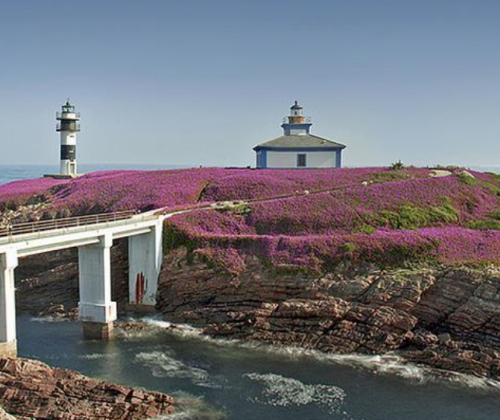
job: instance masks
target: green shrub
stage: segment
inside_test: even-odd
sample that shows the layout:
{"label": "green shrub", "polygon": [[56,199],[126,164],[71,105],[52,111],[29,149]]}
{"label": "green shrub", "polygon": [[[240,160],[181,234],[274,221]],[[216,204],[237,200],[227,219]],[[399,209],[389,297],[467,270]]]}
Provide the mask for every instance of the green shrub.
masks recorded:
{"label": "green shrub", "polygon": [[251,214],[252,210],[248,203],[241,201],[239,202],[226,202],[218,204],[216,208],[219,211],[229,211],[234,214],[246,216]]}
{"label": "green shrub", "polygon": [[466,168],[462,166],[452,165],[443,165],[437,164],[434,166],[429,168],[429,169],[446,170],[453,172],[459,170],[465,170]]}
{"label": "green shrub", "polygon": [[163,250],[166,255],[171,251],[184,245],[188,245],[189,241],[186,234],[179,232],[177,229],[166,223],[165,222],[163,232]]}
{"label": "green shrub", "polygon": [[373,174],[370,178],[370,181],[374,183],[383,183],[395,181],[406,180],[411,176],[404,170],[397,170],[399,171],[394,170],[394,171],[381,172]]}
{"label": "green shrub", "polygon": [[339,250],[344,253],[350,256],[352,256],[353,255],[357,248],[356,244],[352,243],[348,242],[350,243],[345,243],[339,246]]}
{"label": "green shrub", "polygon": [[488,189],[489,191],[498,196],[500,196],[500,187],[495,181],[489,182],[485,181],[481,181],[481,185],[482,185]]}
{"label": "green shrub", "polygon": [[396,162],[391,164],[390,168],[392,169],[390,170],[396,170],[396,171],[404,169],[405,166],[404,165],[401,160],[400,160]]}
{"label": "green shrub", "polygon": [[496,210],[489,213],[486,215],[489,217],[496,220],[500,220],[500,209],[498,210]]}
{"label": "green shrub", "polygon": [[358,230],[360,233],[371,234],[375,232],[376,231],[376,227],[373,226],[368,224],[363,224],[365,225],[360,226]]}
{"label": "green shrub", "polygon": [[461,173],[456,173],[455,176],[459,178],[461,182],[467,185],[473,185],[477,184],[477,179],[472,175],[467,172],[459,172]]}
{"label": "green shrub", "polygon": [[252,210],[250,206],[246,203],[245,202],[236,203],[232,210],[232,213],[246,216],[251,214]]}
{"label": "green shrub", "polygon": [[378,220],[378,224],[385,225],[389,224],[393,229],[417,229],[437,223],[453,223],[458,221],[458,213],[451,204],[447,203],[439,207],[421,208],[411,205],[404,205],[397,211],[382,211]]}
{"label": "green shrub", "polygon": [[438,222],[447,223],[456,223],[458,220],[458,213],[450,203],[446,203],[441,206],[437,207],[431,207],[429,210],[430,219],[431,223],[440,223]]}
{"label": "green shrub", "polygon": [[469,226],[471,229],[484,230],[500,230],[500,221],[494,220],[476,220],[469,222]]}

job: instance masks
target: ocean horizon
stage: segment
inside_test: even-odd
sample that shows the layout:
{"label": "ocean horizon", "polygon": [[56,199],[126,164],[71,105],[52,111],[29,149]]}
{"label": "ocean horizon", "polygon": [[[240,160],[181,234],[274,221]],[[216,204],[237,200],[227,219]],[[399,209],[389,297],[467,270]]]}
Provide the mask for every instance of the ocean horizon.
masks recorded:
{"label": "ocean horizon", "polygon": [[[10,182],[14,181],[38,178],[42,177],[46,174],[59,173],[59,165],[15,164],[0,164],[0,185],[6,184]],[[147,170],[178,169],[194,167],[197,166],[181,165],[142,164],[111,164],[102,163],[100,164],[83,164],[79,165],[79,171],[83,174],[103,170]],[[491,166],[471,165],[467,168],[478,171],[500,173],[500,166]]]}
{"label": "ocean horizon", "polygon": [[[29,164],[0,164],[0,185],[2,185],[13,181],[31,179],[43,177],[46,174],[54,174],[59,172],[59,165]],[[103,163],[99,164],[80,164],[78,170],[83,174],[103,170],[151,170],[174,169],[186,168],[191,167],[186,165],[137,164],[110,164]]]}

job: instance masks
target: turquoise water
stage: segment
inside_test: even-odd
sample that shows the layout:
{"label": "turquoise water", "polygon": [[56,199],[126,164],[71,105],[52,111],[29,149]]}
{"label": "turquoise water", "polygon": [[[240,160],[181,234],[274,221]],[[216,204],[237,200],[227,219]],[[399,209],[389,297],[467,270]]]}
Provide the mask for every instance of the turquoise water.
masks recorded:
{"label": "turquoise water", "polygon": [[190,328],[169,330],[166,322],[151,320],[149,329],[120,336],[113,342],[82,341],[80,324],[73,322],[52,322],[23,315],[18,317],[19,352],[21,356],[39,359],[52,365],[75,369],[90,376],[134,386],[139,386],[173,395],[182,405],[182,419],[289,420],[497,420],[500,407],[500,389],[473,378],[458,375],[448,379],[438,379],[430,372],[400,363],[397,358],[384,358],[362,356],[346,358],[304,352],[297,349],[267,347],[262,345],[221,341],[203,338]]}

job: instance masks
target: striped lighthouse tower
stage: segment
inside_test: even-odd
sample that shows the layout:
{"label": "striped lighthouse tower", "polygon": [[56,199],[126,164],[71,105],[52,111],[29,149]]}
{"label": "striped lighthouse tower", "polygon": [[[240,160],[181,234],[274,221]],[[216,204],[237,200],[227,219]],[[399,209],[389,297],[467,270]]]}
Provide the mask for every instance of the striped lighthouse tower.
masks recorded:
{"label": "striped lighthouse tower", "polygon": [[76,141],[77,137],[76,133],[80,131],[80,113],[75,112],[75,105],[70,104],[69,99],[62,107],[62,112],[58,112],[55,118],[59,121],[55,130],[60,133],[61,148],[60,161],[60,176],[67,177],[73,177],[77,176],[76,147]]}

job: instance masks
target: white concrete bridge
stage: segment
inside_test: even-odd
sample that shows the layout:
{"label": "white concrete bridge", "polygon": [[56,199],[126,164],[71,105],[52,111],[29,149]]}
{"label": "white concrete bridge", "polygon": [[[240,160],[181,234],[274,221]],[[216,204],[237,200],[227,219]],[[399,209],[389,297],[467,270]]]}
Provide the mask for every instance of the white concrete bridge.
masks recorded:
{"label": "white concrete bridge", "polygon": [[110,249],[115,239],[129,238],[129,303],[137,305],[154,306],[162,258],[162,228],[165,215],[146,214],[138,215],[132,212],[121,212],[108,214],[87,216],[19,224],[7,229],[0,230],[0,357],[15,357],[17,353],[16,327],[15,290],[14,272],[20,258],[31,255],[77,247],[79,259],[79,312],[85,338],[109,339],[113,331],[113,322],[117,317],[116,303],[111,300],[111,272]]}

